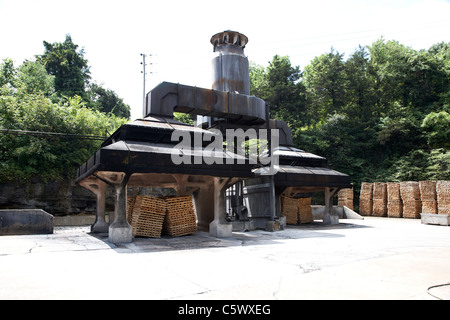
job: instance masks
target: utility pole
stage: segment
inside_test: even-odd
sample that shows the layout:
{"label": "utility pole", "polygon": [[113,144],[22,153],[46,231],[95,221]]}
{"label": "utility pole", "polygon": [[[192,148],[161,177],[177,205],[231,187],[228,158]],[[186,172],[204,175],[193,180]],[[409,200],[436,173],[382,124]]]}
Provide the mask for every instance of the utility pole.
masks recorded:
{"label": "utility pole", "polygon": [[[141,64],[143,67],[143,71],[140,72],[143,74],[143,117],[147,116],[146,115],[146,73],[146,57],[150,57],[154,55],[152,54],[147,55],[145,54],[141,54],[143,60],[141,63]],[[150,63],[150,65],[153,65],[153,63]],[[149,73],[153,73],[155,72],[151,72]]]}
{"label": "utility pole", "polygon": [[142,58],[143,58],[143,62],[141,62],[141,63],[143,67],[143,71],[140,72],[143,73],[143,107],[142,111],[143,115],[141,116],[145,117],[146,115],[146,61],[145,63],[146,54],[141,54]]}

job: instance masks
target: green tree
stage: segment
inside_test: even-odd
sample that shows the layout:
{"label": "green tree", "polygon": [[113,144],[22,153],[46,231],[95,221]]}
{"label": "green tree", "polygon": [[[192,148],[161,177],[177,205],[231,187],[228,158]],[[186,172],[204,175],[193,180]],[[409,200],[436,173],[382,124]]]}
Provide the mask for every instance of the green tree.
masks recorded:
{"label": "green tree", "polygon": [[12,59],[6,58],[7,59],[3,59],[3,61],[1,65],[0,66],[0,87],[5,86],[9,84],[11,87],[13,84],[13,80],[15,76],[16,71],[14,67],[14,63],[13,63]]}
{"label": "green tree", "polygon": [[423,120],[421,126],[424,130],[424,134],[427,140],[428,145],[432,148],[441,148],[450,149],[450,114],[445,111],[441,111],[437,113],[433,112],[429,113]]}
{"label": "green tree", "polygon": [[68,98],[64,104],[55,104],[41,93],[36,94],[22,94],[17,96],[5,95],[0,95],[0,129],[23,130],[37,132],[50,132],[68,134],[55,136],[43,135],[17,135],[3,132],[0,136],[0,181],[11,180],[17,180],[28,181],[31,177],[38,176],[43,180],[58,179],[64,177],[73,177],[78,166],[89,158],[100,146],[101,141],[81,139],[69,135],[86,135],[105,136],[105,130],[112,132],[125,122],[125,119],[119,118],[86,108],[80,97]]}
{"label": "green tree", "polygon": [[369,126],[369,122],[373,121],[373,116],[376,99],[374,92],[374,78],[371,66],[369,60],[369,54],[366,47],[360,47],[353,52],[344,64],[344,75],[345,105],[343,110],[351,119],[355,119],[358,122],[362,122]]}
{"label": "green tree", "polygon": [[87,91],[88,103],[89,107],[107,114],[110,113],[114,114],[116,116],[128,119],[130,118],[130,107],[126,104],[123,101],[113,90],[103,88],[103,87],[95,83],[90,83]]}
{"label": "green tree", "polygon": [[[82,138],[78,135],[105,137],[105,131],[112,132],[128,120],[114,116],[112,113],[107,114],[87,108],[85,103],[79,95],[52,100],[54,76],[48,74],[42,64],[37,61],[27,61],[16,69],[12,65],[11,60],[7,60],[1,67],[0,73],[4,83],[0,88],[0,129],[7,129],[12,131],[6,132],[2,130],[0,134],[0,181],[11,180],[27,181],[31,178],[37,176],[45,180],[56,179],[73,176],[78,165],[87,160],[100,146],[101,141]],[[58,135],[49,135],[44,133],[58,133]],[[33,134],[23,133],[30,130]]]}
{"label": "green tree", "polygon": [[304,78],[310,110],[310,116],[316,123],[321,119],[326,119],[328,115],[334,112],[341,112],[342,108],[345,104],[345,80],[343,55],[336,51],[332,48],[330,52],[314,58],[309,65],[305,67]]}
{"label": "green tree", "polygon": [[66,40],[62,43],[55,42],[51,44],[45,41],[43,42],[45,49],[44,54],[37,56],[38,61],[44,65],[49,74],[55,76],[55,89],[58,94],[62,96],[72,97],[76,95],[84,98],[86,85],[89,83],[90,77],[90,68],[87,60],[84,56],[84,49],[78,50],[78,45],[74,44],[70,35],[66,35]]}
{"label": "green tree", "polygon": [[27,93],[32,94],[37,94],[40,92],[49,98],[54,92],[54,76],[48,74],[44,66],[40,62],[34,61],[25,61],[22,65],[17,68],[17,77],[15,85],[18,89]]}
{"label": "green tree", "polygon": [[276,118],[285,121],[290,127],[295,136],[303,125],[307,123],[306,108],[305,89],[301,81],[302,74],[299,66],[292,67],[289,57],[275,55],[265,70],[262,66],[252,64],[250,65],[251,94],[263,99],[270,105],[270,118]]}

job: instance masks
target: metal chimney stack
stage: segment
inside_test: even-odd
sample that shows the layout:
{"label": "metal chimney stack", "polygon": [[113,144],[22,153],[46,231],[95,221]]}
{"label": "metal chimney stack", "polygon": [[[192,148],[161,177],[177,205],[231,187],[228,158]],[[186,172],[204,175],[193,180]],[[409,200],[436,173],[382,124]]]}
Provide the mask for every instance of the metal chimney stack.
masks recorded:
{"label": "metal chimney stack", "polygon": [[[248,42],[248,38],[239,32],[227,30],[216,34],[212,36],[210,41],[214,48],[213,51],[218,54],[212,59],[212,89],[222,91],[250,95],[250,89],[249,66],[248,58],[244,54],[244,48]],[[207,128],[219,119],[206,116],[197,116],[196,121],[196,126]]]}
{"label": "metal chimney stack", "polygon": [[214,51],[218,54],[212,61],[212,76],[213,80],[212,87],[215,90],[227,91],[241,94],[250,95],[249,63],[247,58],[244,54],[244,49],[249,39],[244,35],[238,32],[232,31],[225,31],[212,36],[210,42],[214,47]]}

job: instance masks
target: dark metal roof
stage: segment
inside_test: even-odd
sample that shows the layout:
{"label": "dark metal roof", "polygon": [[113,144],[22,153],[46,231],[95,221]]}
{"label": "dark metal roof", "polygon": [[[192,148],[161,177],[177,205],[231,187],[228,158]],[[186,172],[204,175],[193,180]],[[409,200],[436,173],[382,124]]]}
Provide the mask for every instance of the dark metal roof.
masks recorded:
{"label": "dark metal roof", "polygon": [[[215,135],[210,131],[184,124],[170,118],[158,117],[147,117],[122,126],[103,143],[101,147],[86,163],[79,167],[77,174],[77,183],[99,171],[124,172],[131,174],[136,173],[159,173],[214,176],[223,177],[252,178],[267,172],[266,168],[259,165],[251,164],[244,157],[225,151],[213,153],[206,150],[204,145],[187,150],[182,150],[183,155],[190,158],[190,163],[175,164],[172,160],[172,153],[177,151],[177,141],[170,141],[173,130],[184,130],[191,134],[198,133]],[[279,163],[275,177],[275,185],[282,186],[338,187],[343,188],[351,186],[349,176],[329,168],[326,159],[293,147],[280,146],[274,150],[274,155],[279,157]],[[213,164],[199,163],[194,158],[201,159],[208,156]],[[240,159],[243,163],[236,161]]]}

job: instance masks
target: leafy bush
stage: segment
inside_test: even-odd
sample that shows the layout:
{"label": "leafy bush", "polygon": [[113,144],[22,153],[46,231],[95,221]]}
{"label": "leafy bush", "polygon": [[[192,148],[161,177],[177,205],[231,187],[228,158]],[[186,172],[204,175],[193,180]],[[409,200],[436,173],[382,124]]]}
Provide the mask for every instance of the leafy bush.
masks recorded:
{"label": "leafy bush", "polygon": [[112,132],[128,120],[88,109],[79,97],[67,98],[63,104],[55,104],[41,93],[36,94],[12,95],[4,94],[7,89],[3,88],[3,94],[0,94],[0,128],[3,129],[42,132],[62,133],[68,135],[26,135],[2,131],[0,135],[0,181],[11,180],[28,180],[36,175],[45,180],[52,180],[67,177],[73,177],[77,167],[85,161],[100,147],[101,141],[76,137],[70,135],[106,136],[106,132]]}

